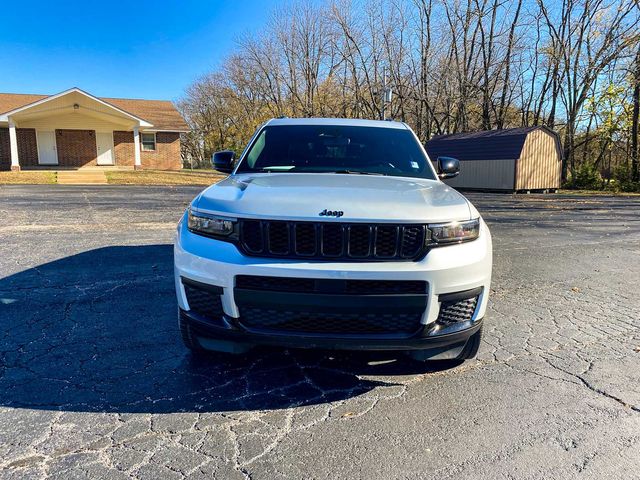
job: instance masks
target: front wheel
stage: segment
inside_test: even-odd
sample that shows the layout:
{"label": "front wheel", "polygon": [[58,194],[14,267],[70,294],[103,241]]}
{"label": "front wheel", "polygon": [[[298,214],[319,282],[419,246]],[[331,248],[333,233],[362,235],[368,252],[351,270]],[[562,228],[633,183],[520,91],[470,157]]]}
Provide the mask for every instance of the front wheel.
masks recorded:
{"label": "front wheel", "polygon": [[469,338],[463,350],[457,359],[464,360],[470,360],[476,358],[479,348],[481,340],[482,334],[482,329],[481,329]]}
{"label": "front wheel", "polygon": [[198,357],[203,356],[211,356],[218,353],[221,357],[233,357],[247,353],[253,347],[249,344],[241,343],[224,340],[218,340],[207,337],[200,337],[196,335],[191,324],[181,315],[179,315],[179,327],[183,343],[189,349],[193,355]]}
{"label": "front wheel", "polygon": [[201,354],[207,351],[200,345],[200,344],[194,334],[190,324],[179,314],[179,327],[182,340],[185,346],[195,354]]}

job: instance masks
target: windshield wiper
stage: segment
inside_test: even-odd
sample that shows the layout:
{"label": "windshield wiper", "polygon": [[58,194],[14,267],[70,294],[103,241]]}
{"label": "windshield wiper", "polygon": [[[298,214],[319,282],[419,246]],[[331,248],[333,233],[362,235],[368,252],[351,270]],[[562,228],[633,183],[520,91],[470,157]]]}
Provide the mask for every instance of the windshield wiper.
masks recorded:
{"label": "windshield wiper", "polygon": [[381,173],[347,169],[333,170],[329,170],[309,168],[298,168],[294,166],[267,166],[257,170],[260,172],[278,172],[289,173],[293,172],[308,173],[325,173],[342,174],[365,175],[386,176],[386,174]]}
{"label": "windshield wiper", "polygon": [[361,171],[357,170],[351,170],[346,169],[342,170],[338,170],[326,173],[330,173],[343,174],[366,175],[386,176],[385,174],[376,172]]}
{"label": "windshield wiper", "polygon": [[295,169],[295,166],[291,165],[287,165],[289,166],[267,166],[262,168],[257,171],[261,172],[289,172]]}

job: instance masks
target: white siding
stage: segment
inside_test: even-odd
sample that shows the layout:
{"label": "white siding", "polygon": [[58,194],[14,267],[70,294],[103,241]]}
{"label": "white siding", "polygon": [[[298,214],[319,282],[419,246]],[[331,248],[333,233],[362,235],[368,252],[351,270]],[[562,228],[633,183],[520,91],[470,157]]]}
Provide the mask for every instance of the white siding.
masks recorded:
{"label": "white siding", "polygon": [[[84,115],[110,123],[114,122],[120,125],[119,130],[130,130],[138,123],[136,119],[129,114],[122,112],[114,106],[107,105],[103,101],[92,98],[83,93],[76,91],[71,92],[29,107],[12,115],[18,127],[23,127],[39,118],[49,118],[68,115],[68,114],[79,115]],[[79,129],[92,129],[88,127]]]}
{"label": "white siding", "polygon": [[122,130],[127,130],[122,125],[114,123],[101,119],[82,114],[78,113],[69,113],[48,117],[23,120],[19,123],[19,128],[34,128],[37,130],[76,129],[83,130],[91,130],[107,132]]}
{"label": "white siding", "polygon": [[462,188],[496,190],[514,190],[515,168],[515,160],[469,160],[465,161],[460,161],[460,175],[451,179],[444,180],[447,184],[455,188]]}

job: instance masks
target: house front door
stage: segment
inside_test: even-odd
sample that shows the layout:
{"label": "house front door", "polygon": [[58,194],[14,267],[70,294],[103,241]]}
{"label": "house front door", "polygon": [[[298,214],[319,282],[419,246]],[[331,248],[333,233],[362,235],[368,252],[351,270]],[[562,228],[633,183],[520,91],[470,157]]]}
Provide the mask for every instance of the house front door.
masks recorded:
{"label": "house front door", "polygon": [[38,161],[39,165],[58,165],[58,160],[56,146],[56,139],[54,131],[37,131]]}
{"label": "house front door", "polygon": [[97,160],[97,165],[113,165],[113,132],[96,132]]}

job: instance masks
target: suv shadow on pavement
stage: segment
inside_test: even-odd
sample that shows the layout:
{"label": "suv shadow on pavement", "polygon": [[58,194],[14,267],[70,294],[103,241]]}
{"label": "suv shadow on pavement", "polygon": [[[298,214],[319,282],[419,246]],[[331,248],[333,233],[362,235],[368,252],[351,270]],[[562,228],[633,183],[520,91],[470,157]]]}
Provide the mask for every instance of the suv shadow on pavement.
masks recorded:
{"label": "suv shadow on pavement", "polygon": [[366,394],[375,388],[397,385],[398,375],[414,375],[457,366],[453,364],[425,365],[410,361],[404,355],[310,351],[289,351],[261,348],[243,356],[231,358],[213,354],[204,358],[194,358],[179,341],[173,279],[171,245],[104,247],[59,259],[0,279],[0,406],[54,410],[133,413],[204,412],[273,409],[320,404]]}

